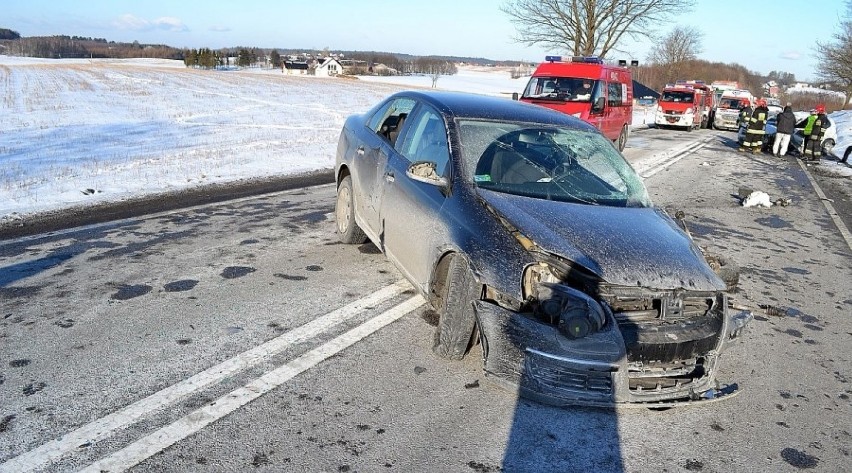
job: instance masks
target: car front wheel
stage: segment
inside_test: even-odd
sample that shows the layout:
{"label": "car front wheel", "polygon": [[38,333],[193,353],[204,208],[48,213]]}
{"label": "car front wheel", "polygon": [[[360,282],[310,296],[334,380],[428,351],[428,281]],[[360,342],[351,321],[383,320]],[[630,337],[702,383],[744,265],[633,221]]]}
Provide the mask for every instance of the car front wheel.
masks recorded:
{"label": "car front wheel", "polygon": [[444,292],[439,309],[440,316],[433,346],[433,352],[444,358],[455,360],[462,360],[472,345],[476,322],[472,302],[480,298],[479,287],[464,257],[452,256],[449,266]]}
{"label": "car front wheel", "polygon": [[356,222],[355,217],[354,203],[352,187],[352,181],[350,175],[343,178],[338,187],[335,214],[338,234],[341,242],[349,244],[361,244],[367,241],[366,235]]}
{"label": "car front wheel", "polygon": [[616,144],[618,151],[621,152],[626,148],[626,142],[628,138],[629,131],[627,125],[623,125],[621,132],[617,139]]}
{"label": "car front wheel", "polygon": [[835,143],[833,139],[828,139],[822,142],[822,151],[823,155],[830,155],[835,145]]}

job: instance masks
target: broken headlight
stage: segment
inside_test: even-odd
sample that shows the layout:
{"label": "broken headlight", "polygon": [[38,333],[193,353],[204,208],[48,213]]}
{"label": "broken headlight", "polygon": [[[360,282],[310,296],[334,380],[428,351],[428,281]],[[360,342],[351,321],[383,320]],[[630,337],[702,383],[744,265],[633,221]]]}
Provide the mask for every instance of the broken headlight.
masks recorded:
{"label": "broken headlight", "polygon": [[581,338],[598,331],[605,325],[606,317],[603,309],[597,301],[580,291],[561,284],[542,283],[537,286],[536,297],[539,303],[539,310],[555,324],[562,334],[570,338]]}
{"label": "broken headlight", "polygon": [[528,266],[523,278],[524,295],[526,299],[532,306],[537,315],[555,325],[561,333],[570,338],[581,338],[598,331],[605,325],[606,317],[603,307],[593,298],[581,291],[561,283],[551,267],[545,263]]}

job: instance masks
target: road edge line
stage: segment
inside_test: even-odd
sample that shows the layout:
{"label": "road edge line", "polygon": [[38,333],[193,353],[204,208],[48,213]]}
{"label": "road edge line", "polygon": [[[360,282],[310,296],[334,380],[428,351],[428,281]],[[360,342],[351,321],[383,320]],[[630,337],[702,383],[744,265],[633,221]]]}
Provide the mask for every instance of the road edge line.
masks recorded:
{"label": "road edge line", "polygon": [[839,215],[830,202],[828,198],[819,186],[808,170],[803,160],[796,159],[827,211],[830,217],[833,221],[840,232],[848,247],[852,252],[852,234],[839,217]]}

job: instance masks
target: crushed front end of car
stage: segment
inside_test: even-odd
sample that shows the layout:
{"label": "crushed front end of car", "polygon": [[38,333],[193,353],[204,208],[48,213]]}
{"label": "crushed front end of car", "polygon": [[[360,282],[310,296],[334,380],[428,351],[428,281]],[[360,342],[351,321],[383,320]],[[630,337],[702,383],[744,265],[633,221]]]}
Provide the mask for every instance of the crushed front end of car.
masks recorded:
{"label": "crushed front end of car", "polygon": [[485,371],[498,381],[516,388],[522,396],[555,405],[621,406],[626,405],[657,407],[722,399],[736,393],[737,385],[720,386],[715,379],[719,358],[727,343],[738,336],[751,317],[749,312],[729,313],[726,293],[718,291],[656,290],[607,284],[564,264],[539,263],[528,266],[523,279],[525,300],[517,310],[485,299],[474,303],[481,332]]}

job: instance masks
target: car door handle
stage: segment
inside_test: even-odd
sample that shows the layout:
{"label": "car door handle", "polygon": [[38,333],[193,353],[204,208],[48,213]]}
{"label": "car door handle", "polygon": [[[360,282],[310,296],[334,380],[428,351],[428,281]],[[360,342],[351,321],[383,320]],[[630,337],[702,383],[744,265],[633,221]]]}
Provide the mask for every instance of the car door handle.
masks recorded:
{"label": "car door handle", "polygon": [[395,180],[395,176],[393,172],[386,172],[384,176],[386,181],[389,182],[394,182]]}
{"label": "car door handle", "polygon": [[359,146],[361,147],[357,148],[357,151],[356,151],[358,155],[364,155],[365,153],[364,147],[363,146]]}

